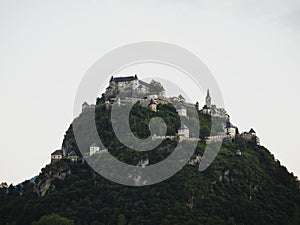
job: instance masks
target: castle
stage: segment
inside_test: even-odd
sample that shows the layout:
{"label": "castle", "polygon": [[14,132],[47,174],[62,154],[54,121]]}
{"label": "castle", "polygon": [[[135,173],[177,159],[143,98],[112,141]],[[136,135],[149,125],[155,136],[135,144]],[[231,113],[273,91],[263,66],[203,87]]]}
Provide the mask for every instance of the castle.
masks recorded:
{"label": "castle", "polygon": [[[186,102],[184,97],[182,95],[171,97],[166,97],[164,90],[160,83],[152,80],[150,84],[138,79],[137,75],[132,76],[120,77],[111,77],[109,84],[104,93],[106,110],[111,109],[112,104],[115,102],[120,105],[139,102],[141,106],[146,107],[156,112],[158,104],[166,104],[171,103],[174,105],[179,116],[184,117],[189,120],[189,107],[195,107],[194,104]],[[251,128],[249,132],[243,132],[242,134],[238,134],[238,129],[230,121],[230,117],[224,108],[219,108],[215,105],[213,105],[209,90],[207,90],[207,94],[205,98],[205,104],[199,112],[214,117],[220,117],[225,118],[224,131],[219,133],[220,134],[206,137],[205,141],[207,144],[215,142],[229,141],[232,142],[236,140],[236,138],[241,138],[248,141],[255,140],[257,145],[260,143],[255,131]],[[154,135],[151,139],[178,139],[179,141],[186,140],[201,140],[197,137],[191,137],[189,129],[186,125],[182,124],[177,130],[178,136],[158,136]],[[81,161],[83,162],[83,159],[77,155],[74,151],[68,152],[65,148],[54,151],[51,155],[51,163],[58,161],[62,159],[66,158],[74,162]],[[92,155],[107,151],[107,149],[100,150],[100,147],[95,144],[92,144],[87,155],[91,157]],[[82,112],[95,107],[95,105],[89,105],[86,101],[82,105]],[[239,150],[236,154],[241,154]],[[198,108],[198,103],[196,105]]]}
{"label": "castle", "polygon": [[112,76],[110,80],[109,85],[106,89],[105,94],[106,100],[109,100],[115,98],[119,93],[123,97],[143,98],[146,96],[159,97],[163,98],[165,97],[165,93],[163,89],[161,89],[154,85],[150,83],[150,84],[138,79],[137,75],[133,76],[121,77],[114,77]]}

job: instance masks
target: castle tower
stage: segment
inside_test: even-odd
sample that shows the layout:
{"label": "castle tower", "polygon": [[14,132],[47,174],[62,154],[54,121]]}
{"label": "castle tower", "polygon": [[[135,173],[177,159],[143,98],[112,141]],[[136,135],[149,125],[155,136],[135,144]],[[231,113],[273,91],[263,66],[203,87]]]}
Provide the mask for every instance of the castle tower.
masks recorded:
{"label": "castle tower", "polygon": [[99,152],[100,151],[100,147],[94,143],[90,146],[90,156],[91,156]]}
{"label": "castle tower", "polygon": [[207,91],[206,102],[206,104],[207,108],[211,108],[211,99],[209,91],[209,88]]}
{"label": "castle tower", "polygon": [[82,112],[84,112],[88,107],[89,109],[89,104],[86,102],[85,101],[82,105]]}
{"label": "castle tower", "polygon": [[176,110],[179,116],[183,116],[187,117],[187,110],[185,106],[181,104]]}
{"label": "castle tower", "polygon": [[190,134],[189,136],[189,130],[187,126],[183,124],[178,130],[178,135],[182,137],[189,138]]}

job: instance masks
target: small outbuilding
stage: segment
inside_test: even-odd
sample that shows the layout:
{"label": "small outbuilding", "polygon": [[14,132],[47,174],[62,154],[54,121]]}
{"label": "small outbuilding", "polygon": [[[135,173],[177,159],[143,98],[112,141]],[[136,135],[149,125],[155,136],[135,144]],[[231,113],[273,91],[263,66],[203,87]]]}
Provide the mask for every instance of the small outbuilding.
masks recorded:
{"label": "small outbuilding", "polygon": [[63,157],[63,151],[59,149],[59,150],[54,151],[51,155],[51,163],[53,163],[62,159]]}
{"label": "small outbuilding", "polygon": [[91,156],[99,152],[100,151],[100,147],[95,143],[93,143],[90,147],[90,156]]}
{"label": "small outbuilding", "polygon": [[178,130],[178,135],[182,137],[189,138],[189,130],[187,126],[183,124]]}
{"label": "small outbuilding", "polygon": [[77,162],[79,158],[79,156],[77,155],[75,151],[71,151],[68,155],[68,159],[69,159],[74,162]]}

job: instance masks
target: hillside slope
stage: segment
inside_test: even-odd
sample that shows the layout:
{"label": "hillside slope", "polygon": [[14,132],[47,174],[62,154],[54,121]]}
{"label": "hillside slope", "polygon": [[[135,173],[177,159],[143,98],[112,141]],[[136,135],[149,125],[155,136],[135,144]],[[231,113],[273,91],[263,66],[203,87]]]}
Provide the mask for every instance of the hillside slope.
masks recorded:
{"label": "hillside slope", "polygon": [[[267,149],[262,146],[257,145],[255,141],[239,139],[235,142],[224,142],[218,155],[208,169],[199,173],[197,165],[187,165],[179,172],[168,180],[151,186],[139,187],[133,187],[123,186],[109,181],[98,175],[85,163],[73,163],[67,160],[63,160],[45,167],[36,179],[34,183],[27,181],[16,187],[12,186],[0,189],[0,224],[17,224],[28,225],[46,215],[56,214],[78,224],[132,224],[173,224],[272,224],[300,224],[300,199],[299,184],[296,178],[281,165]],[[176,146],[176,141],[167,140],[155,150],[148,153],[138,153],[126,148],[114,137],[109,118],[109,113],[105,109],[104,105],[99,101],[97,106],[96,121],[99,134],[111,153],[120,160],[135,165],[143,158],[148,157],[152,165],[169,155]],[[138,106],[133,109],[130,120],[132,131],[142,138],[150,134],[147,125],[150,119],[158,114],[166,121],[168,128],[168,134],[175,134],[180,124],[178,115],[173,107],[169,105],[163,105],[157,113]],[[78,152],[71,125],[66,133],[63,144],[69,151],[73,150]],[[202,139],[209,133],[210,117],[199,113]],[[195,154],[202,155],[205,148],[205,141],[199,141]],[[237,149],[241,149],[241,155],[237,154]],[[84,113],[81,118],[89,116]]]}

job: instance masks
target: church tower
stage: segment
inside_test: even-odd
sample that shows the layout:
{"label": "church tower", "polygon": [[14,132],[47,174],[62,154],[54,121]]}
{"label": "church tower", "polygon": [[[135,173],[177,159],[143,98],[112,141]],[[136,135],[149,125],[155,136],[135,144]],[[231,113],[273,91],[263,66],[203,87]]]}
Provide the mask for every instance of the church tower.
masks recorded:
{"label": "church tower", "polygon": [[206,106],[207,108],[211,108],[211,99],[209,91],[209,88],[207,91],[206,102]]}

